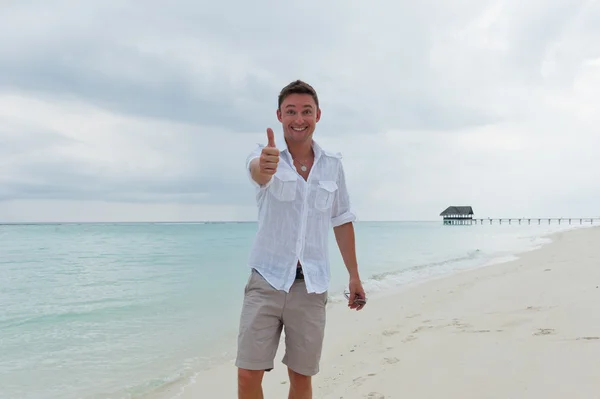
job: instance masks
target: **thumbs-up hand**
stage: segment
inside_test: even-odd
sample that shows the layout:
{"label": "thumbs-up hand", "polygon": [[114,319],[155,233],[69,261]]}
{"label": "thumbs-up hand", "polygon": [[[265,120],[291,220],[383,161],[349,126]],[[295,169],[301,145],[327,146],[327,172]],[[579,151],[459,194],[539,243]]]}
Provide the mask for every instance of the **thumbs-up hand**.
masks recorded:
{"label": "thumbs-up hand", "polygon": [[276,172],[279,161],[279,151],[276,147],[273,130],[268,127],[267,132],[268,143],[266,147],[263,147],[262,152],[260,157],[259,168],[259,172],[264,175],[272,175]]}

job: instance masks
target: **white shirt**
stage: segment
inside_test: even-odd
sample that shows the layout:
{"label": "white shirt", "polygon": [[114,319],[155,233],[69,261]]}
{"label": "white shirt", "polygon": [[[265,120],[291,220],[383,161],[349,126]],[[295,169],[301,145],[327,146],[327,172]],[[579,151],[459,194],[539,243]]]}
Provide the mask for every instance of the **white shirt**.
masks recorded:
{"label": "white shirt", "polygon": [[275,134],[276,144],[280,151],[280,161],[276,172],[268,183],[261,186],[254,181],[250,173],[250,162],[255,158],[259,157],[264,146],[261,144],[248,156],[246,166],[249,177],[256,188],[256,198],[258,209],[258,229],[251,251],[248,264],[251,268],[255,268],[274,288],[288,292],[295,279],[298,260],[302,266],[306,286],[309,293],[322,293],[328,290],[330,279],[330,268],[328,248],[329,229],[356,220],[356,215],[352,212],[340,155],[323,150],[313,139],[314,162],[306,181],[297,171],[282,135]]}

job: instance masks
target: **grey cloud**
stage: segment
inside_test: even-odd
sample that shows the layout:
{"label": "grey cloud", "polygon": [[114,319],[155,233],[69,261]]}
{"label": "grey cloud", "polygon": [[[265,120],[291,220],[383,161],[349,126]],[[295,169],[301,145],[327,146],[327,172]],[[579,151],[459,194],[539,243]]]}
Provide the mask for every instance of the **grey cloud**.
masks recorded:
{"label": "grey cloud", "polygon": [[2,182],[0,193],[0,201],[30,199],[68,199],[119,202],[150,202],[154,203],[169,202],[202,204],[241,205],[247,203],[249,190],[242,182],[233,180],[221,181],[213,181],[205,179],[194,179],[184,178],[169,180],[154,180],[150,177],[142,179],[136,178],[130,178],[125,181],[120,181],[91,173],[80,173],[73,169],[66,170],[45,165],[47,172],[40,173]]}
{"label": "grey cloud", "polygon": [[[85,159],[77,159],[60,155],[54,151],[63,138],[44,135],[37,137],[50,137],[47,141],[48,145],[37,143],[44,152],[38,156],[30,156],[29,151],[21,153],[12,163],[7,164],[9,173],[3,177],[0,173],[0,201],[30,199],[58,199],[101,200],[111,202],[174,202],[199,204],[240,205],[248,202],[251,189],[241,166],[237,168],[239,172],[225,171],[217,175],[210,173],[210,169],[215,169],[215,165],[202,159],[192,150],[179,152],[186,158],[186,169],[176,176],[154,175],[150,173],[131,174],[106,171],[102,166],[87,162]],[[180,147],[171,148],[172,153],[165,151],[165,158],[177,156],[176,151],[185,146],[184,140]],[[189,140],[190,145],[201,140],[197,138]]]}
{"label": "grey cloud", "polygon": [[499,122],[504,118],[500,115],[496,115],[489,111],[474,107],[453,103],[451,98],[446,100],[442,99],[417,97],[412,99],[408,98],[400,98],[395,101],[391,100],[386,108],[389,114],[381,118],[387,121],[386,129],[402,129],[415,131],[442,130],[449,131],[479,126],[487,125]]}
{"label": "grey cloud", "polygon": [[[551,2],[544,1],[522,13],[515,11],[507,14],[504,24],[510,24],[514,27],[510,32],[509,40],[512,45],[509,51],[509,59],[512,64],[516,79],[529,85],[542,83],[543,78],[541,71],[542,63],[550,47],[564,34],[569,30],[585,10],[586,0],[559,0]],[[524,7],[519,2],[512,7]],[[509,19],[512,15],[519,15],[510,20]]]}
{"label": "grey cloud", "polygon": [[99,106],[114,112],[144,117],[151,117],[209,126],[224,126],[232,130],[245,131],[265,126],[256,110],[236,109],[235,98],[266,99],[269,88],[257,78],[249,77],[243,88],[233,91],[225,85],[221,85],[217,91],[174,66],[167,65],[164,60],[147,56],[121,48],[96,48],[73,50],[81,59],[98,57],[98,52],[105,52],[104,56],[123,69],[134,68],[152,75],[150,81],[142,82],[122,76],[106,73],[99,67],[94,69],[93,64],[81,65],[60,60],[73,57],[68,49],[60,49],[57,54],[46,52],[34,55],[23,61],[5,61],[0,64],[0,87],[30,92],[34,95],[42,95],[46,97],[74,97],[83,102]]}
{"label": "grey cloud", "polygon": [[[387,37],[387,32],[397,28],[399,21],[410,31],[425,33],[426,29],[410,19],[421,14],[423,9],[407,10],[397,17],[366,6],[357,11],[331,3],[325,6],[310,3],[297,9],[292,17],[285,8],[271,7],[269,2],[237,3],[235,12],[223,12],[224,4],[185,2],[178,7],[165,10],[152,1],[141,8],[135,2],[109,3],[95,6],[93,19],[86,9],[63,10],[64,25],[74,30],[72,34],[60,33],[53,39],[34,39],[16,32],[15,41],[24,40],[23,49],[14,57],[4,57],[0,64],[0,88],[24,91],[49,98],[69,96],[120,113],[177,121],[206,126],[219,126],[235,132],[261,131],[274,121],[277,94],[282,86],[295,78],[305,79],[312,83],[322,95],[325,114],[320,127],[331,134],[361,133],[389,128],[434,129],[491,122],[486,115],[453,99],[442,102],[427,69],[428,46],[431,39],[426,33],[409,36]],[[190,66],[199,61],[208,64],[239,63],[244,73],[233,82],[227,71],[230,64],[220,71],[214,67],[196,70]],[[380,25],[373,32],[355,27],[352,21],[359,11],[380,19]],[[347,73],[346,68],[357,71],[353,88],[344,91],[339,88]],[[84,31],[81,22],[73,23],[81,17],[88,25]],[[172,57],[164,49],[176,52],[178,57]],[[142,49],[154,47],[156,51],[151,53]],[[387,84],[381,77],[387,75],[391,81]],[[389,99],[388,104],[380,105],[382,99]],[[110,32],[105,29],[109,20],[111,24]],[[310,29],[306,28],[306,20],[310,20]],[[345,92],[356,99],[347,99]],[[179,48],[180,41],[188,44]]]}
{"label": "grey cloud", "polygon": [[19,181],[11,183],[3,183],[0,192],[0,201],[40,199],[47,200],[58,199],[67,200],[95,201],[141,203],[187,203],[205,205],[247,205],[252,198],[248,187],[234,182],[221,182],[212,185],[206,181],[198,181],[191,187],[185,179],[168,182],[134,181],[119,184],[113,181],[101,180],[91,176],[86,180],[87,184],[76,184],[82,181],[81,176],[76,176],[57,173],[52,179],[44,182],[39,181],[35,182]]}
{"label": "grey cloud", "polygon": [[[47,9],[49,16],[39,17],[55,29],[38,32],[39,37],[33,37],[14,26],[14,31],[5,32],[13,38],[13,42],[4,44],[6,56],[0,62],[0,88],[29,92],[36,96],[55,97],[72,97],[116,112],[145,117],[152,117],[207,126],[220,126],[236,132],[264,129],[268,118],[273,118],[278,90],[297,76],[276,78],[274,84],[262,73],[272,77],[274,69],[283,70],[299,62],[311,62],[305,57],[318,57],[320,47],[305,43],[322,39],[324,30],[334,32],[339,31],[327,21],[325,16],[312,15],[309,8],[294,18],[299,27],[306,24],[297,19],[311,18],[311,29],[304,29],[301,34],[285,35],[293,22],[286,18],[285,11],[279,7],[267,7],[259,12],[263,18],[249,18],[261,4],[238,3],[235,12],[226,12],[222,3],[182,2],[175,8],[164,9],[159,2],[150,2],[142,7],[136,2],[94,4],[91,11],[58,2],[53,10]],[[243,76],[232,80],[230,75],[217,65],[230,62],[243,70]],[[202,69],[192,67],[198,62],[214,66]],[[26,10],[32,13],[44,9],[39,5]],[[180,42],[188,43],[188,47],[178,48]],[[17,52],[9,50],[21,46]],[[321,53],[329,51],[321,46]],[[110,22],[110,31],[105,25]],[[281,36],[272,33],[281,32]]]}
{"label": "grey cloud", "polygon": [[5,160],[10,157],[14,157],[33,152],[41,152],[59,147],[63,145],[75,142],[75,140],[67,137],[56,131],[46,130],[42,131],[22,126],[17,126],[5,125],[0,128],[0,154]]}

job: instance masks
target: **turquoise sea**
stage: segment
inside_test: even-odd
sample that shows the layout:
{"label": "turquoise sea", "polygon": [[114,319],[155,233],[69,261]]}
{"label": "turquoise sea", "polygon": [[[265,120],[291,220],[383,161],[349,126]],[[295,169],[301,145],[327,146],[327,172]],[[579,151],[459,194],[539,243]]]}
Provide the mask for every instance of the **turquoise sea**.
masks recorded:
{"label": "turquoise sea", "polygon": [[[246,261],[257,224],[249,223],[120,223],[0,225],[0,399],[141,398],[168,384],[187,384],[197,373],[234,355],[243,287],[247,279]],[[358,259],[368,295],[381,295],[429,278],[510,259],[517,253],[535,248],[546,242],[541,237],[549,233],[576,227],[562,224],[444,226],[439,222],[358,222],[356,226]],[[332,232],[330,243],[332,270],[331,304],[341,299],[347,276]]]}

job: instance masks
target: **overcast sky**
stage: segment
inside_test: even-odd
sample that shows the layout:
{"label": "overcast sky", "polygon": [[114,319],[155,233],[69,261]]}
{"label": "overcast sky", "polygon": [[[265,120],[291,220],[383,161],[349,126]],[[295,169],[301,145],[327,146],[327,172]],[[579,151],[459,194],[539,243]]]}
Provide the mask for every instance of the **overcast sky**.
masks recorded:
{"label": "overcast sky", "polygon": [[304,79],[319,92],[322,114],[314,137],[324,148],[341,152],[355,209],[362,220],[435,220],[448,205],[472,205],[477,217],[562,216],[600,216],[600,1],[536,0],[315,1],[160,1],[95,0],[19,1],[3,0],[0,6],[0,221],[67,221],[256,220],[253,188],[245,175],[245,158],[258,142],[266,142],[266,128],[281,129],[275,114],[279,90],[293,79]]}

